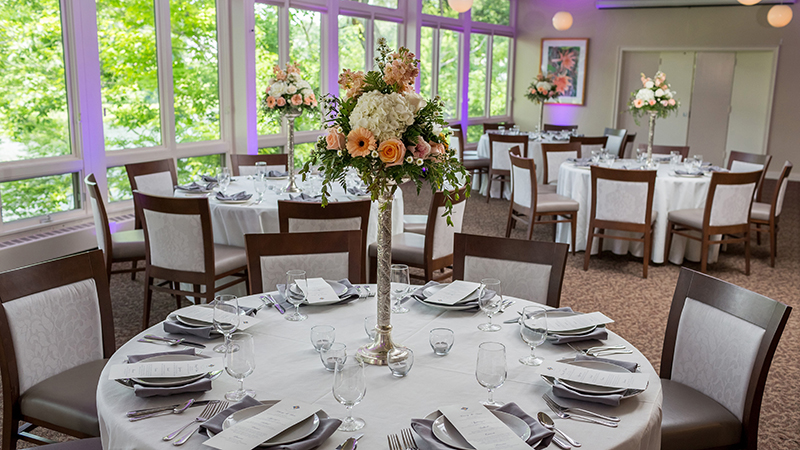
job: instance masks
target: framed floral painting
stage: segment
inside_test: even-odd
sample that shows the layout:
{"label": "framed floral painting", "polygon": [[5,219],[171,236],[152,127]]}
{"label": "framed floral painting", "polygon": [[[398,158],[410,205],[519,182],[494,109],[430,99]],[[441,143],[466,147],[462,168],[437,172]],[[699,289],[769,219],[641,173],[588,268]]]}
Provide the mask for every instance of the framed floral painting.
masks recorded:
{"label": "framed floral painting", "polygon": [[584,97],[588,50],[588,39],[583,38],[557,39],[544,38],[541,42],[541,73],[552,75],[559,95],[557,100],[547,102],[579,105],[584,105]]}

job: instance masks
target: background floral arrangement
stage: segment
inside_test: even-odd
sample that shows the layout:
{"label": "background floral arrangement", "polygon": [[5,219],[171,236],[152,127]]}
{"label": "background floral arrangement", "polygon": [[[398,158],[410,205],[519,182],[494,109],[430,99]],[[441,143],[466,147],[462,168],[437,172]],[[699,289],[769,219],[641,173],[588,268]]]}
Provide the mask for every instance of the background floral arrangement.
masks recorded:
{"label": "background floral arrangement", "polygon": [[554,81],[554,78],[552,74],[544,75],[541,71],[530,85],[525,95],[530,101],[538,104],[543,103],[548,100],[554,100],[562,93]]}
{"label": "background floral arrangement", "polygon": [[310,84],[302,79],[300,71],[297,65],[288,62],[284,71],[277,64],[273,68],[274,77],[271,81],[265,92],[262,104],[262,110],[266,116],[281,116],[291,111],[301,113],[306,110],[315,111],[318,107],[318,102]]}
{"label": "background floral arrangement", "polygon": [[[320,138],[310,159],[301,171],[304,175],[316,167],[323,178],[322,198],[323,206],[327,203],[330,183],[336,181],[345,187],[347,170],[354,167],[374,201],[381,195],[394,193],[399,184],[407,180],[414,180],[418,191],[426,180],[434,191],[460,186],[469,181],[469,176],[448,145],[447,123],[443,118],[443,107],[438,97],[428,101],[414,91],[414,82],[419,73],[419,61],[406,47],[392,53],[382,38],[379,42],[379,55],[376,59],[376,69],[368,72],[344,70],[339,76],[339,84],[345,93],[341,98],[327,95],[322,99],[327,135]],[[447,207],[448,214],[451,207],[448,194]]]}
{"label": "background floral arrangement", "polygon": [[674,97],[675,92],[670,89],[670,85],[666,81],[666,76],[663,72],[658,71],[653,79],[646,77],[644,73],[640,74],[643,87],[631,93],[631,97],[629,103],[629,110],[636,118],[645,116],[654,111],[659,118],[666,118],[671,113],[677,110],[680,104]]}

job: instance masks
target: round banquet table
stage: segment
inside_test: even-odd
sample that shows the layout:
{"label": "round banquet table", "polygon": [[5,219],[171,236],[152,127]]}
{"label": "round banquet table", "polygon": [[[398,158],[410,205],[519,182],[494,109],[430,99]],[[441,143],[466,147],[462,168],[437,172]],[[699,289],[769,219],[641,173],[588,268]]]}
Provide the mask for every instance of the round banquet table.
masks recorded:
{"label": "round banquet table", "polygon": [[[710,181],[710,174],[700,177],[682,177],[674,174],[675,169],[684,169],[683,165],[666,164],[658,164],[653,201],[654,221],[652,239],[651,261],[655,263],[665,263],[664,249],[667,231],[667,216],[670,211],[704,207]],[[586,246],[591,209],[591,172],[589,167],[579,167],[569,161],[560,165],[557,193],[576,200],[580,205],[576,221],[576,251],[586,250]],[[674,234],[668,260],[676,264],[681,264],[685,258],[694,261],[700,261],[701,243]],[[638,257],[643,257],[643,243],[614,239],[604,239],[604,249],[622,255],[629,252]],[[558,224],[556,231],[556,242],[570,243],[570,235],[569,224]],[[639,167],[634,160],[618,160],[614,163],[613,168]],[[716,261],[720,245],[714,245],[709,247],[709,262]],[[599,252],[599,240],[595,239],[591,251],[593,255]],[[612,230],[609,234],[620,233]]]}
{"label": "round banquet table", "polygon": [[[495,399],[502,402],[515,402],[527,413],[534,416],[539,411],[549,411],[541,397],[550,388],[539,375],[543,367],[524,366],[517,360],[530,352],[520,337],[516,324],[504,324],[499,332],[487,333],[478,330],[476,326],[487,318],[479,312],[445,311],[410,300],[409,313],[392,315],[393,340],[414,350],[415,363],[405,378],[394,378],[386,366],[366,366],[367,390],[363,401],[353,408],[353,415],[365,419],[364,436],[359,442],[359,448],[374,450],[387,448],[387,435],[409,427],[411,418],[422,418],[444,405],[485,400],[488,392],[475,380],[475,367],[478,344],[485,341],[499,341],[507,346],[508,378],[504,385],[496,390]],[[336,401],[331,393],[333,374],[324,368],[310,341],[310,327],[325,324],[336,327],[336,341],[346,343],[349,357],[361,346],[368,343],[364,327],[364,318],[377,313],[375,296],[341,305],[300,307],[310,317],[302,322],[288,322],[273,308],[262,309],[256,316],[264,322],[249,328],[256,341],[256,367],[254,373],[245,379],[245,388],[255,389],[258,400],[296,399],[314,404],[332,417],[345,418],[345,408]],[[137,398],[130,389],[108,379],[108,365],[100,378],[97,393],[97,407],[103,444],[105,449],[164,449],[168,445],[160,438],[194,419],[203,408],[195,407],[180,415],[172,414],[131,423],[125,418],[126,411],[184,402],[190,398],[219,400],[239,383],[225,373],[213,382],[213,390],[197,394],[183,394],[166,397]],[[557,426],[592,450],[659,449],[662,395],[660,381],[652,366],[639,351],[632,354],[614,355],[617,359],[639,362],[641,371],[650,375],[649,387],[641,394],[624,400],[616,407],[558,399],[560,403],[585,407],[621,418],[620,427],[613,428],[554,417]],[[435,327],[447,327],[455,330],[455,344],[447,356],[435,356],[428,342],[429,331]],[[128,355],[166,351],[171,347],[137,342],[137,335],[111,357],[109,365],[122,363]],[[548,361],[575,355],[568,346],[545,343],[536,352]],[[330,450],[354,434],[336,431],[319,449]],[[498,322],[514,317],[525,301],[520,300],[494,319]],[[206,436],[195,434],[183,448],[202,449]],[[633,347],[614,333],[609,333],[608,345],[621,344]],[[241,304],[254,306],[261,303],[255,296],[241,298]],[[165,334],[159,323],[142,333]],[[208,354],[219,339],[208,343],[204,353]]]}

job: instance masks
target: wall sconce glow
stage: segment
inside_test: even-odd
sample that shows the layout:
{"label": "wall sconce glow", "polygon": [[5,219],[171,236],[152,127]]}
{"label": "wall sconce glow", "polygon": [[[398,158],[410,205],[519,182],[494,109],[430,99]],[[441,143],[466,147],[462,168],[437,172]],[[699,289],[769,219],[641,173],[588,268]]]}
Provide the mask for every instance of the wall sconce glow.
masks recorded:
{"label": "wall sconce glow", "polygon": [[573,23],[573,19],[572,15],[568,12],[564,11],[560,11],[555,14],[552,19],[553,25],[556,30],[563,31],[569,29]]}
{"label": "wall sconce glow", "polygon": [[783,27],[790,23],[792,19],[793,14],[792,10],[789,6],[785,5],[775,5],[769,10],[767,19],[769,24],[774,27],[778,28]]}
{"label": "wall sconce glow", "polygon": [[467,12],[472,6],[474,0],[448,0],[449,6],[454,10],[460,13]]}
{"label": "wall sconce glow", "polygon": [[751,6],[756,4],[760,2],[760,0],[738,0],[738,2],[742,4],[747,6]]}

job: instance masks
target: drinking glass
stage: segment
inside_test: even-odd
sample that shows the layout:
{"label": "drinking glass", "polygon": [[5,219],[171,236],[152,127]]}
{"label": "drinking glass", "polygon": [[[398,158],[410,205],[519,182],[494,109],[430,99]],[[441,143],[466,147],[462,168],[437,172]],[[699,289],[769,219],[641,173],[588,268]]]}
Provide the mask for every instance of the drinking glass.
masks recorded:
{"label": "drinking glass", "polygon": [[441,356],[447,355],[454,344],[454,331],[448,328],[433,328],[429,334],[429,342],[435,354]]}
{"label": "drinking glass", "polygon": [[370,340],[374,340],[377,333],[377,316],[373,315],[365,317],[364,326],[365,330]]}
{"label": "drinking glass", "polygon": [[301,314],[299,311],[300,304],[306,301],[307,281],[306,272],[302,270],[289,270],[287,273],[287,279],[285,293],[285,297],[289,302],[295,306],[295,311],[284,316],[286,320],[293,321],[301,321],[306,319],[307,315]]}
{"label": "drinking glass", "polygon": [[337,362],[343,363],[347,359],[346,346],[344,343],[333,343],[326,349],[322,349],[320,352],[320,358],[326,370],[333,372]]}
{"label": "drinking glass", "polygon": [[408,266],[403,264],[392,264],[390,278],[391,286],[391,294],[393,302],[392,312],[397,313],[405,313],[409,311],[408,307],[403,306],[400,302],[408,291],[410,283],[409,272]]}
{"label": "drinking glass", "polygon": [[325,325],[318,325],[311,328],[310,339],[316,351],[320,353],[323,349],[327,350],[335,341],[335,329],[333,326]]}
{"label": "drinking glass", "polygon": [[489,320],[489,323],[483,323],[478,326],[479,331],[492,332],[498,331],[502,328],[501,325],[492,323],[492,317],[499,309],[503,301],[501,289],[501,284],[500,280],[489,278],[481,279],[480,287],[478,292],[479,298],[479,308],[486,313]]}
{"label": "drinking glass", "polygon": [[363,419],[352,417],[352,407],[359,403],[364,397],[366,392],[366,379],[365,375],[364,364],[356,358],[350,358],[342,362],[337,362],[335,366],[332,392],[336,400],[347,408],[347,418],[343,420],[338,429],[340,431],[350,432],[358,430],[364,427],[365,423]]}
{"label": "drinking glass", "polygon": [[220,167],[217,178],[220,187],[220,191],[224,194],[226,191],[231,181],[231,176],[229,167]]}
{"label": "drinking glass", "polygon": [[410,348],[399,346],[394,348],[387,353],[387,364],[393,376],[400,378],[404,377],[412,368],[414,360],[413,352]]}
{"label": "drinking glass", "polygon": [[267,165],[265,161],[257,161],[255,164],[255,170],[256,168],[255,175],[257,175],[266,176],[267,172],[266,165],[267,167]]}
{"label": "drinking glass", "polygon": [[680,164],[681,160],[681,155],[679,151],[672,151],[670,152],[671,158],[671,164],[675,165]]}
{"label": "drinking glass", "polygon": [[227,353],[236,351],[238,348],[231,344],[230,339],[231,334],[238,328],[240,321],[238,302],[237,296],[224,294],[216,296],[212,304],[213,308],[213,325],[215,329],[225,337],[225,343],[216,346],[213,350],[219,353]]}
{"label": "drinking glass", "polygon": [[482,404],[490,406],[502,406],[503,403],[494,401],[493,396],[493,391],[503,385],[506,379],[507,374],[506,363],[506,350],[504,345],[498,342],[484,342],[479,345],[476,367],[476,377],[479,384],[488,389],[488,400]]}
{"label": "drinking glass", "polygon": [[263,196],[267,189],[267,182],[264,174],[261,173],[254,175],[253,182],[254,186],[254,190],[257,195],[257,199],[256,204],[260,204],[263,200]]}
{"label": "drinking glass", "polygon": [[243,383],[244,379],[254,371],[255,365],[254,344],[252,335],[242,332],[232,334],[229,338],[231,342],[237,346],[238,350],[226,354],[225,359],[225,369],[228,374],[239,381],[239,388],[235,390],[227,392],[224,397],[229,401],[236,402],[241,400],[246,396],[255,397],[256,393],[251,389],[244,389]]}
{"label": "drinking glass", "polygon": [[703,156],[701,155],[695,155],[694,158],[695,162],[695,166],[694,167],[695,171],[699,171],[701,169],[703,161]]}
{"label": "drinking glass", "polygon": [[538,306],[525,306],[522,312],[523,314],[519,322],[520,327],[519,329],[522,339],[530,346],[531,354],[518,360],[524,365],[538,366],[543,362],[543,358],[535,356],[535,348],[545,342],[547,334],[547,313],[546,309]]}

